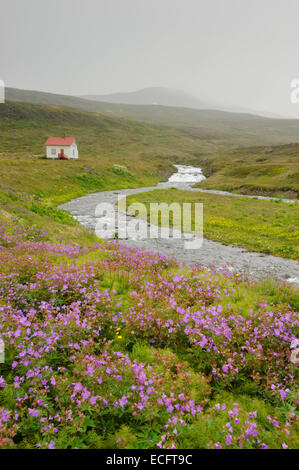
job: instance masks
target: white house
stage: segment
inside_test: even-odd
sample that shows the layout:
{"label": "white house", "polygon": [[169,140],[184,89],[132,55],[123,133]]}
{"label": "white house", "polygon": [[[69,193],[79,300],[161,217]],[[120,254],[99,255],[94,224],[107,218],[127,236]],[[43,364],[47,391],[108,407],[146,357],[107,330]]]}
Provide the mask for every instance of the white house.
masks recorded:
{"label": "white house", "polygon": [[46,154],[47,158],[52,159],[61,159],[65,160],[70,159],[78,159],[78,150],[75,138],[73,137],[49,137],[45,144],[46,146]]}

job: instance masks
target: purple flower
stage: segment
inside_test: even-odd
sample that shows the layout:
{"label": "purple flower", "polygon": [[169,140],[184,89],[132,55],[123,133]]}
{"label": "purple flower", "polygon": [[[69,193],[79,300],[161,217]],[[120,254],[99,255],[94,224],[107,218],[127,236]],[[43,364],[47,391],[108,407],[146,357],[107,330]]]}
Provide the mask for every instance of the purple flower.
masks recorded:
{"label": "purple flower", "polygon": [[40,415],[40,411],[36,409],[34,409],[28,408],[28,411],[29,415],[33,416],[34,417],[38,417]]}
{"label": "purple flower", "polygon": [[97,398],[99,397],[95,396],[91,396],[89,400],[92,405],[95,405],[97,401]]}
{"label": "purple flower", "polygon": [[124,395],[119,401],[119,405],[120,407],[124,407],[128,402],[127,397]]}

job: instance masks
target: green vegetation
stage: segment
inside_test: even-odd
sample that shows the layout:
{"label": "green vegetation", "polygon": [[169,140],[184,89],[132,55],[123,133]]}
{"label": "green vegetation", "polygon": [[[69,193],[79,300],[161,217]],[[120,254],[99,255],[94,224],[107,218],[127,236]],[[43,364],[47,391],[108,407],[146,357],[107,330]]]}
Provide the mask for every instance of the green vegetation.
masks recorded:
{"label": "green vegetation", "polygon": [[[267,201],[255,199],[233,197],[187,191],[182,191],[174,189],[168,190],[157,190],[127,197],[127,204],[137,201],[146,204],[148,216],[150,203],[156,203],[165,202],[169,204],[176,202],[180,204],[186,203],[203,203],[204,213],[204,237],[232,245],[240,246],[252,250],[289,258],[299,259],[299,205],[292,203],[286,204],[278,201]],[[192,219],[192,227],[194,230],[194,213]],[[172,216],[170,212],[170,225],[172,225]]]}
{"label": "green vegetation", "polygon": [[80,98],[33,91],[19,90],[9,88],[5,91],[7,99],[13,101],[46,104],[51,104],[59,106],[66,106],[92,112],[100,113],[110,116],[131,119],[144,122],[158,126],[169,126],[183,130],[195,136],[215,150],[225,147],[234,147],[256,145],[276,145],[299,141],[299,127],[298,120],[284,119],[271,119],[249,114],[233,113],[215,110],[203,110],[178,107],[118,104],[88,100]]}
{"label": "green vegetation", "polygon": [[[12,154],[16,152],[23,155],[41,154],[42,143],[51,132],[59,135],[63,133],[76,135],[79,145],[81,162],[92,156],[92,170],[100,173],[111,164],[126,165],[134,180],[120,181],[121,188],[165,179],[172,172],[171,163],[191,164],[202,167],[208,179],[200,184],[203,188],[224,190],[252,194],[279,195],[292,198],[299,198],[299,144],[293,143],[299,141],[299,125],[297,120],[277,119],[268,119],[250,115],[181,108],[169,108],[162,106],[141,106],[123,105],[93,101],[53,94],[20,90],[7,89],[7,98],[16,102],[43,103],[48,106],[33,106],[26,103],[1,105],[0,114],[0,125],[2,136],[0,140],[0,155]],[[119,117],[147,122],[150,124],[139,123],[126,120]],[[111,177],[110,170],[103,179],[107,181]],[[93,191],[99,185],[92,184]]]}
{"label": "green vegetation", "polygon": [[[1,297],[0,336],[5,342],[5,362],[0,365],[0,448],[85,448],[127,449],[188,448],[298,448],[298,428],[296,364],[289,359],[294,338],[298,337],[298,291],[285,283],[269,280],[256,283],[242,280],[237,274],[193,268],[184,268],[162,256],[127,248],[117,244],[97,243],[81,246],[67,243],[72,237],[70,220],[55,222],[50,219],[50,234],[31,226],[34,219],[38,225],[48,216],[19,211],[11,221],[3,210],[0,214],[0,291]],[[54,231],[58,226],[66,228],[65,236],[57,243]],[[23,206],[22,202],[14,198],[16,204]]]}
{"label": "green vegetation", "polygon": [[48,201],[44,201],[40,198],[17,192],[0,187],[0,220],[8,225],[13,227],[17,220],[24,228],[30,228],[33,234],[43,230],[46,234],[45,239],[49,239],[56,242],[61,242],[62,238],[66,242],[70,242],[79,246],[83,245],[86,246],[96,241],[95,235],[84,229],[78,224],[68,212],[57,209],[53,203]]}
{"label": "green vegetation", "polygon": [[[0,364],[0,448],[250,448],[298,448],[298,429],[296,364],[289,359],[294,341],[298,336],[299,291],[288,284],[269,279],[257,282],[245,281],[237,274],[181,266],[166,257],[124,247],[116,243],[102,243],[91,233],[79,226],[68,213],[57,209],[57,204],[73,197],[99,190],[153,184],[170,174],[172,162],[191,163],[204,144],[186,134],[51,106],[13,105],[0,105],[0,247],[0,337],[5,341],[5,363]],[[149,203],[151,197],[172,201],[204,199],[209,208],[210,232],[218,234],[212,217],[230,215],[233,226],[242,225],[236,235],[249,244],[249,226],[256,221],[266,231],[260,242],[277,251],[280,235],[291,251],[296,249],[298,228],[295,223],[297,207],[276,203],[212,196],[171,190],[140,195]],[[79,143],[80,161],[47,161],[40,150],[48,134],[75,134]],[[223,237],[230,233],[221,218],[218,228]]]}
{"label": "green vegetation", "polygon": [[241,148],[229,151],[217,153],[213,155],[198,158],[200,161],[208,178],[196,186],[209,189],[217,189],[246,194],[272,195],[293,198],[299,198],[299,144],[290,144],[281,146]]}
{"label": "green vegetation", "polygon": [[[7,103],[0,106],[0,172],[1,184],[9,188],[38,196],[43,199],[58,204],[87,193],[110,189],[153,185],[169,176],[173,171],[172,164],[178,162],[196,164],[197,158],[194,153],[211,151],[208,144],[181,131],[173,130],[163,130],[149,125],[66,108],[16,103]],[[75,135],[78,144],[80,156],[78,161],[52,161],[45,158],[44,144],[48,136],[63,135]]]}

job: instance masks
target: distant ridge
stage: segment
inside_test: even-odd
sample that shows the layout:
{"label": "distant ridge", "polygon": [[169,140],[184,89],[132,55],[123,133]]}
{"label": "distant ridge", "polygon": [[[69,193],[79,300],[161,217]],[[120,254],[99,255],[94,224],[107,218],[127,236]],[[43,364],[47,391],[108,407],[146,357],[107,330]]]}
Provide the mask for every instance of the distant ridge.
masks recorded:
{"label": "distant ridge", "polygon": [[152,124],[159,127],[164,126],[182,129],[203,140],[211,142],[216,142],[222,146],[228,147],[266,145],[278,145],[299,142],[299,120],[293,119],[276,119],[263,117],[248,113],[236,113],[212,109],[200,109],[159,105],[137,105],[113,103],[43,92],[6,88],[6,100],[11,101],[53,105],[73,108],[120,118],[125,118]]}
{"label": "distant ridge", "polygon": [[159,87],[154,87],[150,88],[146,88],[131,92],[117,93],[102,95],[84,95],[80,98],[105,102],[136,105],[154,105],[200,109],[206,109],[210,107],[209,104],[199,100],[191,95],[182,91]]}
{"label": "distant ridge", "polygon": [[113,103],[135,105],[157,105],[171,107],[182,107],[192,109],[205,109],[223,111],[233,113],[258,115],[258,116],[278,119],[285,118],[277,114],[264,111],[258,111],[237,106],[210,102],[201,100],[190,94],[180,90],[169,89],[164,87],[153,87],[149,88],[145,88],[131,92],[116,93],[96,95],[85,95],[79,96],[82,98],[96,101]]}

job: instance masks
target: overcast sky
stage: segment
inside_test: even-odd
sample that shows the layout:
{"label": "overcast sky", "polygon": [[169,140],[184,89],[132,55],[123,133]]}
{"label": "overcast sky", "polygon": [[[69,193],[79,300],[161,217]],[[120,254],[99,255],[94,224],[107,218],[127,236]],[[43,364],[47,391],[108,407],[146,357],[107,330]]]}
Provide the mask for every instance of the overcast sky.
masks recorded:
{"label": "overcast sky", "polygon": [[99,94],[123,91],[131,91],[145,87],[160,86],[185,90],[204,100],[299,117],[299,105],[290,104],[290,81],[299,76],[299,0],[0,0],[0,79],[4,80],[7,86],[67,94]]}

